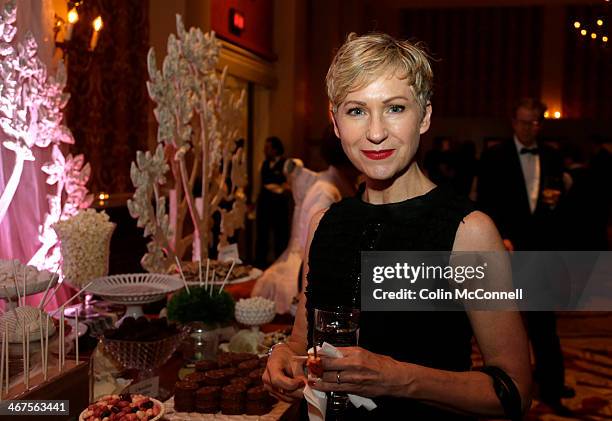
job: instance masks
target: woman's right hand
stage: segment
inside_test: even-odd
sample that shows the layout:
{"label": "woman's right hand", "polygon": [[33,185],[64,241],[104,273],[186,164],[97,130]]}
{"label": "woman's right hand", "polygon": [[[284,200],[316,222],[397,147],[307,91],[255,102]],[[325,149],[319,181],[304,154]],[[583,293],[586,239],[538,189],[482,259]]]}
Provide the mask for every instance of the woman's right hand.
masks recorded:
{"label": "woman's right hand", "polygon": [[[283,401],[291,403],[303,399],[303,389],[306,383],[306,378],[302,375],[294,375],[293,367],[298,364],[293,357],[297,355],[286,343],[275,346],[268,360],[267,366],[262,378],[265,387],[271,395]],[[300,361],[299,365],[302,365]]]}

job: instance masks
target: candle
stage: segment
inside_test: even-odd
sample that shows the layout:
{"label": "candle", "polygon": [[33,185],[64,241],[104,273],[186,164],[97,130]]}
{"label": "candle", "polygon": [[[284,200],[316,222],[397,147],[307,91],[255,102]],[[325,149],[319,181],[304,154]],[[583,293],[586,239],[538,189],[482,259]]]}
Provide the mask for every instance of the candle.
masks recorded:
{"label": "candle", "polygon": [[70,41],[72,37],[73,29],[74,25],[78,20],[79,18],[78,13],[75,7],[74,7],[68,12],[67,17],[67,22],[66,26],[65,31],[64,41]]}
{"label": "candle", "polygon": [[96,47],[98,42],[99,32],[103,26],[103,22],[101,16],[98,16],[93,22],[93,26],[94,30],[92,34],[92,37],[90,41],[90,51],[94,51]]}

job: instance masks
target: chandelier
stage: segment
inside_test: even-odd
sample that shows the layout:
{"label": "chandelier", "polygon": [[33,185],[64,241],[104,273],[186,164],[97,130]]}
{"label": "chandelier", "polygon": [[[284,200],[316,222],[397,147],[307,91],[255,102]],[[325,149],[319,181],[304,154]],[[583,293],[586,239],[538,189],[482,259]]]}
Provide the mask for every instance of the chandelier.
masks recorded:
{"label": "chandelier", "polygon": [[[607,46],[609,41],[609,29],[607,16],[604,16],[604,12],[595,18],[587,19],[583,21],[577,19],[573,23],[573,27],[582,38],[586,39],[590,39],[594,42],[598,42],[603,46]],[[609,4],[610,0],[605,0],[605,4]]]}

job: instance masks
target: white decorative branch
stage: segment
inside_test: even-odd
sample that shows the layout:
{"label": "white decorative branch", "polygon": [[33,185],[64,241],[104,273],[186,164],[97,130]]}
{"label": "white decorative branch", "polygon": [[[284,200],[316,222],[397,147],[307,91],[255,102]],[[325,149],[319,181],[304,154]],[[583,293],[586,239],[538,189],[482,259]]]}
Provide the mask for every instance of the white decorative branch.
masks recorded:
{"label": "white decorative branch", "polygon": [[[236,229],[243,226],[246,212],[246,197],[243,190],[248,182],[244,152],[236,143],[241,132],[245,91],[237,98],[225,87],[226,69],[219,75],[217,71],[220,45],[213,33],[203,34],[201,30],[192,28],[186,33],[181,17],[176,15],[177,35],[171,34],[168,39],[167,54],[161,70],[157,70],[154,49],[149,49],[148,68],[150,80],[147,84],[149,95],[156,104],[154,114],[159,124],[157,138],[159,145],[155,155],[140,155],[139,170],[135,172],[133,163],[132,179],[137,189],[130,211],[145,229],[145,236],[152,236],[148,252],[143,258],[143,265],[148,271],[161,262],[166,268],[174,261],[174,256],[184,259],[187,250],[195,239],[202,259],[208,257],[208,249],[212,241],[211,234],[213,215],[218,212],[222,218],[219,246],[227,245],[227,238],[233,235]],[[153,175],[144,176],[144,167],[157,168],[160,160],[167,160],[173,177],[177,211],[167,226],[161,226],[160,220],[167,217],[165,211],[165,200],[160,204],[162,197],[156,197],[156,207],[151,206],[151,189],[146,190],[142,183],[147,177],[152,182]],[[197,207],[194,191],[197,182],[201,183],[202,208]],[[186,215],[191,219],[192,233],[184,233]],[[153,183],[160,191],[163,183]],[[174,227],[173,233],[168,227]]]}
{"label": "white decorative branch", "polygon": [[21,177],[24,162],[36,160],[31,150],[35,146],[42,148],[52,147],[52,162],[44,165],[41,169],[49,175],[47,184],[56,186],[56,193],[47,196],[50,210],[39,230],[39,235],[42,245],[30,262],[40,268],[56,270],[59,260],[59,251],[57,247],[57,238],[50,226],[61,219],[65,219],[77,213],[79,209],[88,207],[93,199],[88,193],[85,186],[90,174],[89,164],[84,165],[83,155],[64,157],[59,148],[60,143],[74,144],[74,140],[70,131],[63,123],[63,111],[70,97],[64,90],[66,83],[66,73],[63,63],[59,63],[56,77],[48,76],[46,65],[38,58],[38,46],[32,34],[28,32],[23,42],[13,42],[17,29],[15,24],[17,11],[15,1],[8,1],[0,14],[0,135],[4,132],[2,146],[15,153],[15,165],[9,180],[0,198],[0,220],[1,222],[12,201]]}
{"label": "white decorative branch", "polygon": [[144,229],[145,237],[150,236],[154,239],[147,245],[148,251],[141,261],[142,267],[151,272],[163,272],[168,266],[167,258],[173,260],[174,254],[169,243],[170,232],[168,215],[166,213],[166,198],[160,195],[160,187],[166,183],[165,174],[169,168],[165,161],[163,146],[159,144],[154,155],[148,151],[144,153],[140,151],[137,152],[136,162],[132,162],[130,176],[136,189],[133,200],[128,200],[128,209],[133,218],[137,218],[137,226]]}

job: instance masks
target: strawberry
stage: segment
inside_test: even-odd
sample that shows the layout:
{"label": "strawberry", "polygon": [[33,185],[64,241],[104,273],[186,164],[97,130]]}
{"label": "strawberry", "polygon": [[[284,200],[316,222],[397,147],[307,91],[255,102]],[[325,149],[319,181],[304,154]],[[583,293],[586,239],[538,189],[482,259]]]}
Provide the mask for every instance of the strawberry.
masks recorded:
{"label": "strawberry", "polygon": [[309,355],[306,363],[309,373],[309,375],[311,375],[315,377],[320,378],[323,376],[323,372],[324,372],[320,357],[315,357],[311,355]]}

